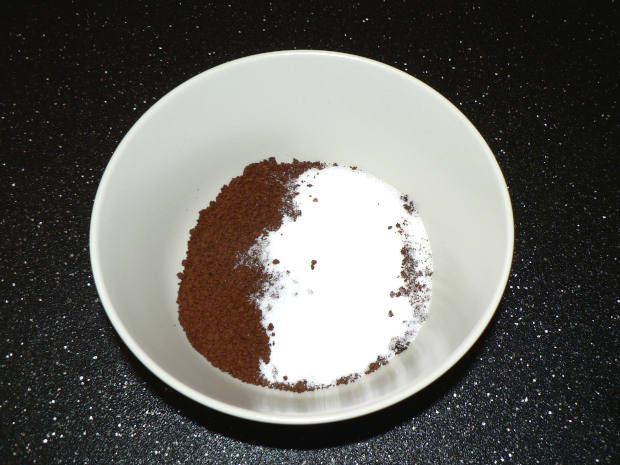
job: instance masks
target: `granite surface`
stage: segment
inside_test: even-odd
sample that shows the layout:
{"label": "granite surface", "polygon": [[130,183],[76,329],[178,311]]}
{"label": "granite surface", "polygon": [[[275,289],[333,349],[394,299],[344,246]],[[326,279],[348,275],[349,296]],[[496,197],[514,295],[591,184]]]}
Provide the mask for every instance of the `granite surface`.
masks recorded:
{"label": "granite surface", "polygon": [[[570,8],[566,2],[449,2],[390,2],[319,7],[309,2],[295,7],[291,2],[163,2],[9,2],[4,3],[1,28],[9,34],[3,48],[0,113],[0,462],[4,464],[106,463],[149,464],[163,463],[450,464],[570,464],[619,463],[618,276],[619,191],[618,186],[618,5],[614,2],[582,2]],[[88,252],[89,217],[98,181],[115,147],[137,118],[168,91],[199,72],[232,59],[260,52],[296,48],[328,49],[358,54],[390,64],[423,80],[456,104],[476,125],[496,155],[510,189],[516,225],[514,261],[509,283],[495,317],[477,344],[448,374],[419,394],[381,412],[348,422],[310,427],[282,427],[239,420],[198,405],[167,388],[128,352],[108,321],[93,284]]]}

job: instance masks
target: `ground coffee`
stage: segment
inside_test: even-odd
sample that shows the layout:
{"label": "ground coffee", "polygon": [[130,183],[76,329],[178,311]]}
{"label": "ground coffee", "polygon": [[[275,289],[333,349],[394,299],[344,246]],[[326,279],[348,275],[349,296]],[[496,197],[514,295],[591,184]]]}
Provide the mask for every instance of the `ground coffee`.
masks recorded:
{"label": "ground coffee", "polygon": [[[242,176],[234,178],[204,210],[200,211],[197,224],[190,232],[187,255],[183,263],[184,271],[178,275],[181,281],[178,294],[179,320],[192,346],[218,368],[245,382],[266,386],[267,381],[260,377],[259,359],[270,360],[269,338],[261,323],[261,312],[247,297],[261,291],[268,278],[259,267],[237,267],[238,254],[250,248],[261,233],[278,229],[282,223],[283,214],[295,216],[291,194],[286,184],[310,168],[320,167],[320,163],[298,162],[278,164],[274,157],[246,167]],[[303,386],[296,386],[292,390],[304,390]]]}

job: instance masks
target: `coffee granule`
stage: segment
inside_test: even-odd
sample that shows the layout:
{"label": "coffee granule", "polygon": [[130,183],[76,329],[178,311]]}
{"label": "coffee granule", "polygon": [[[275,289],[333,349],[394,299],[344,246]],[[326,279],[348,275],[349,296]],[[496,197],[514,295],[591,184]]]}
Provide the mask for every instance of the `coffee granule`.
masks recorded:
{"label": "coffee granule", "polygon": [[[282,223],[283,215],[295,217],[301,213],[294,210],[292,189],[287,188],[288,183],[310,168],[321,168],[321,163],[309,162],[277,163],[274,158],[248,165],[242,175],[231,180],[205,210],[200,211],[197,224],[190,232],[187,255],[183,263],[183,272],[178,274],[180,281],[178,297],[179,320],[192,346],[218,368],[245,382],[260,385],[269,384],[260,376],[259,360],[270,361],[269,337],[261,322],[262,313],[248,296],[259,294],[268,278],[259,266],[237,266],[239,254],[249,249],[259,236],[278,229]],[[290,390],[306,390],[303,383],[296,383]]]}

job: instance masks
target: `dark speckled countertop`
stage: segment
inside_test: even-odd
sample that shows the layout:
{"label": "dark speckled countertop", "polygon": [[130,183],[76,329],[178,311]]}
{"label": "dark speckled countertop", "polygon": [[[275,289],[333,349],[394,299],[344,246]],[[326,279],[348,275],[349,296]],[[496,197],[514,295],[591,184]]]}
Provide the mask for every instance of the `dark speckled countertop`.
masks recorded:
{"label": "dark speckled countertop", "polygon": [[[563,2],[506,3],[480,2],[439,7],[433,2],[391,2],[324,7],[277,2],[249,7],[249,2],[212,3],[194,2],[5,2],[1,22],[8,39],[3,48],[0,112],[0,409],[1,417],[0,462],[4,464],[154,464],[159,463],[304,464],[537,464],[619,464],[619,333],[618,240],[619,213],[618,166],[618,5],[614,2],[581,2],[574,8]],[[200,406],[170,390],[144,368],[123,345],[106,317],[93,283],[88,252],[89,216],[99,179],[118,142],[140,115],[164,94],[187,79],[215,65],[249,54],[291,48],[331,49],[366,56],[405,70],[440,91],[470,118],[494,150],[510,189],[516,225],[515,255],[509,283],[495,318],[474,348],[448,374],[418,395],[376,414],[348,422],[310,427],[283,427],[242,421]]]}

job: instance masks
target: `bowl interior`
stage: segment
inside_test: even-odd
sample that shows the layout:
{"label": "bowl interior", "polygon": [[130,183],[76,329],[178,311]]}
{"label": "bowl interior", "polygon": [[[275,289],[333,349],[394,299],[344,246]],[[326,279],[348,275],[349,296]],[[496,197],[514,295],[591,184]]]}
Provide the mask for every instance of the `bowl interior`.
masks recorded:
{"label": "bowl interior", "polygon": [[[452,366],[475,342],[493,315],[506,283],[512,257],[513,237],[512,213],[504,179],[490,150],[470,122],[437,92],[406,74],[382,64],[354,56],[325,52],[280,52],[249,57],[214,68],[182,84],[152,107],[135,125],[120,144],[104,174],[95,200],[91,228],[91,256],[96,284],[109,317],[126,344],[147,367],[174,388],[197,401],[225,412],[256,420],[286,423],[314,423],[354,417],[385,407],[422,389]],[[240,175],[245,165],[270,156],[284,162],[295,158],[355,165],[395,186],[413,199],[429,233],[434,259],[433,295],[428,319],[410,348],[385,367],[353,384],[300,395],[247,385],[216,369],[191,347],[177,319],[177,274],[185,254],[189,231],[195,224],[199,212],[233,176]]]}

